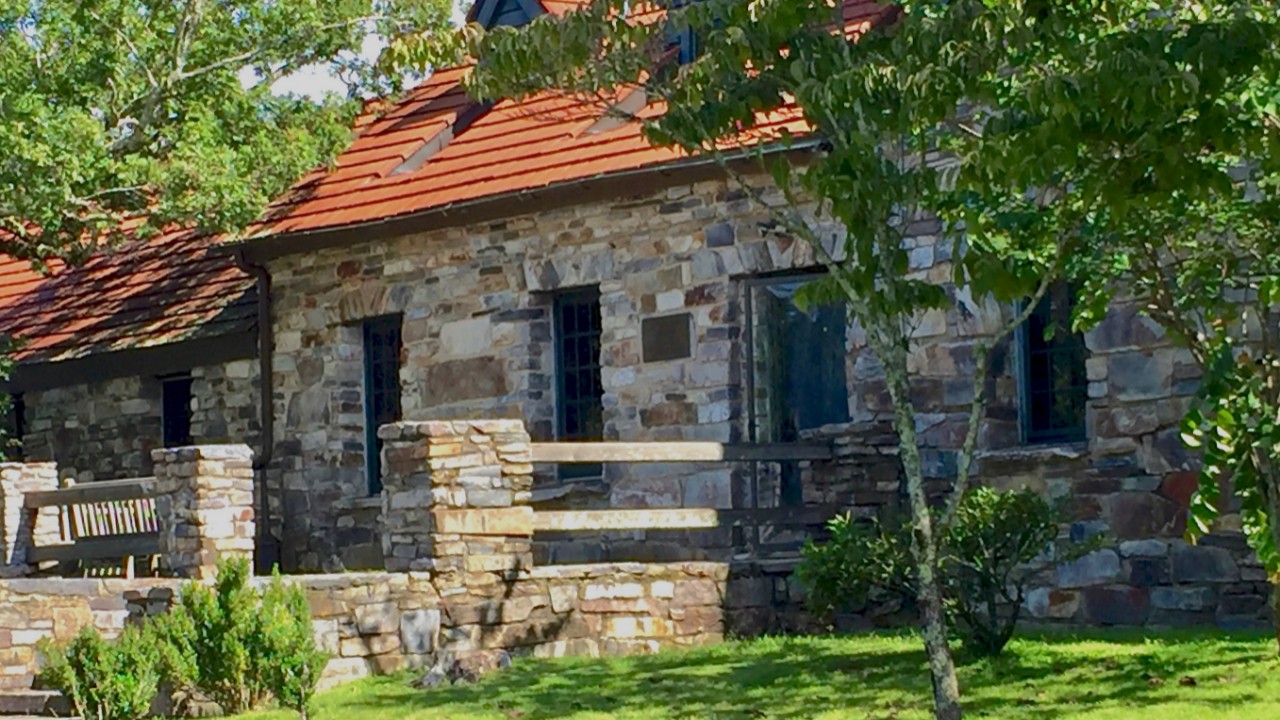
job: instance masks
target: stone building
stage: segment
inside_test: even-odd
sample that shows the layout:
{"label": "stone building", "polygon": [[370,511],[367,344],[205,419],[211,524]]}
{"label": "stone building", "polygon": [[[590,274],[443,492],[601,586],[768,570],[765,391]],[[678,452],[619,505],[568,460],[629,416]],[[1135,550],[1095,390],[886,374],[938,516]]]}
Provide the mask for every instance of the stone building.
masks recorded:
{"label": "stone building", "polygon": [[[33,380],[64,356],[32,346],[13,382],[25,399],[25,443],[87,478],[146,471],[127,459],[160,439],[162,373],[192,374],[192,436],[256,443],[262,432],[261,525],[282,541],[282,565],[289,570],[382,568],[381,426],[396,421],[511,418],[524,420],[534,440],[716,441],[728,443],[831,441],[837,458],[820,462],[537,467],[533,495],[536,507],[844,508],[871,515],[897,503],[901,489],[881,369],[839,307],[800,311],[794,291],[822,270],[807,245],[776,231],[769,214],[708,161],[649,146],[635,124],[621,123],[597,106],[552,96],[484,104],[466,97],[462,68],[441,70],[396,104],[360,118],[357,137],[332,168],[305,178],[220,258],[196,253],[232,277],[231,254],[270,283],[259,311],[266,313],[269,423],[260,429],[253,411],[252,282],[247,274],[228,279],[222,303],[173,332],[154,314],[132,331],[98,341],[68,322],[69,359],[108,357],[162,327],[167,347],[221,338],[162,370],[66,373],[58,384]],[[1196,383],[1195,364],[1134,306],[1120,302],[1097,328],[1080,337],[1065,328],[1046,341],[1044,327],[1066,322],[1070,294],[1056,288],[994,359],[978,471],[980,481],[1002,487],[1029,486],[1068,503],[1074,519],[1063,532],[1077,538],[1104,533],[1107,548],[1049,571],[1027,604],[1033,618],[1114,624],[1255,623],[1265,616],[1265,575],[1237,533],[1224,532],[1193,548],[1181,541],[1195,471],[1176,430]],[[928,475],[941,486],[953,475],[974,384],[972,344],[1014,311],[952,289],[953,306],[920,318],[912,354],[918,421]],[[755,541],[728,525],[715,530],[622,532],[537,546],[553,561],[727,559]],[[954,239],[926,218],[909,227],[910,271],[948,285]],[[480,22],[516,24],[574,3],[530,0],[485,0],[472,11]],[[799,597],[784,575],[752,581],[779,608]],[[890,11],[865,1],[845,4],[848,23],[880,22]],[[762,118],[764,129],[806,130],[797,112]],[[18,300],[0,304],[0,332],[22,317]],[[94,440],[97,416],[112,424],[110,442]],[[798,541],[775,527],[772,539]],[[839,228],[822,228],[839,245]]]}
{"label": "stone building", "polygon": [[151,451],[159,447],[232,441],[255,443],[260,431],[258,389],[256,294],[254,277],[236,267],[233,257],[214,252],[215,239],[187,232],[172,232],[145,243],[133,243],[95,256],[77,268],[54,264],[47,273],[36,272],[27,261],[0,256],[0,337],[14,341],[16,366],[5,390],[14,397],[13,409],[4,424],[13,443],[4,454],[32,461],[55,461],[64,481],[87,482],[151,475]]}

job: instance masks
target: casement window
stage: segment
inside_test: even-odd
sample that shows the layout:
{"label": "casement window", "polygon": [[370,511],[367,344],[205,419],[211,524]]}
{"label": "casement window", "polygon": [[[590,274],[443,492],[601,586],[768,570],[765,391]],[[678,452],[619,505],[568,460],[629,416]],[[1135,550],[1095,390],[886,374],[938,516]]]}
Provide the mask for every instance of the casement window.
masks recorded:
{"label": "casement window", "polygon": [[162,393],[162,439],[165,447],[179,447],[192,445],[191,427],[192,379],[189,375],[182,375],[160,377]]}
{"label": "casement window", "polygon": [[[601,308],[598,288],[581,288],[557,293],[554,298],[554,322],[556,357],[557,439],[575,441],[597,441],[603,439],[603,393],[600,368],[601,346]],[[578,479],[601,476],[602,468],[598,465],[563,465],[560,470],[561,479]]]}
{"label": "casement window", "polygon": [[366,319],[362,325],[363,347],[364,354],[366,482],[370,496],[382,493],[381,459],[382,441],[377,438],[378,427],[401,419],[401,391],[400,382],[402,339],[401,335],[402,319],[398,314]]}
{"label": "casement window", "polygon": [[1086,350],[1082,335],[1071,330],[1073,294],[1069,285],[1061,283],[1052,287],[1040,301],[1019,333],[1022,362],[1020,384],[1024,437],[1028,443],[1074,442],[1086,438],[1087,379],[1085,366]]}
{"label": "casement window", "polygon": [[[796,302],[796,292],[818,275],[777,277],[748,280],[746,302],[750,377],[748,391],[753,407],[748,429],[753,442],[792,442],[799,439],[801,431],[849,421],[849,397],[846,368],[848,355],[846,311],[844,305],[830,305],[801,309]],[[802,502],[799,467],[796,463],[783,463],[780,492],[783,504],[796,505]]]}

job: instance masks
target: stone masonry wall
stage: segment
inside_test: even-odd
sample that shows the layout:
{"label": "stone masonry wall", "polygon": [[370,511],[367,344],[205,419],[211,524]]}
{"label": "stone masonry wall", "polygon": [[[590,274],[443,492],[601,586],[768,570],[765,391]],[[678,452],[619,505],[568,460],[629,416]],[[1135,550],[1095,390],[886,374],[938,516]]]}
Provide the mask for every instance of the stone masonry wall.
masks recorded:
{"label": "stone masonry wall", "polygon": [[[375,565],[377,502],[366,499],[361,319],[392,313],[403,313],[402,404],[404,420],[507,417],[524,419],[534,440],[553,440],[555,409],[552,305],[554,291],[596,285],[601,293],[604,439],[742,441],[747,435],[741,400],[742,276],[814,266],[808,246],[769,234],[765,215],[723,182],[705,182],[638,196],[286,257],[273,260],[277,441],[276,457],[286,491],[284,535],[287,567],[314,569],[336,554],[348,568]],[[540,472],[533,491],[546,507],[744,507],[747,501],[742,469],[716,465],[606,466],[604,482],[555,483],[552,472]],[[692,327],[691,358],[656,362],[642,361],[641,319],[688,313]],[[603,539],[651,551],[644,559],[678,555],[693,546],[729,547],[728,529],[700,533],[692,544],[687,534],[635,533]],[[602,560],[607,543],[582,539],[573,560]]]}
{"label": "stone masonry wall", "polygon": [[[322,682],[325,687],[359,677],[428,665],[441,650],[459,655],[492,649],[542,656],[622,654],[653,651],[664,646],[712,643],[723,638],[722,604],[727,568],[720,564],[688,563],[664,565],[630,564],[539,568],[517,583],[473,587],[464,592],[435,586],[430,573],[363,573],[286,577],[286,582],[304,586],[310,603],[317,641],[331,656]],[[38,665],[37,644],[46,637],[67,641],[88,624],[111,636],[128,624],[167,610],[182,586],[178,580],[17,579],[0,581],[0,688],[30,688]]]}
{"label": "stone masonry wall", "polygon": [[[25,394],[25,433],[22,451],[26,461],[56,461],[61,477],[79,482],[146,476],[152,474],[151,452],[162,446],[162,384],[157,378],[137,376],[69,386]],[[244,443],[257,447],[260,428],[256,361],[247,359],[192,369],[192,439],[195,444]]]}

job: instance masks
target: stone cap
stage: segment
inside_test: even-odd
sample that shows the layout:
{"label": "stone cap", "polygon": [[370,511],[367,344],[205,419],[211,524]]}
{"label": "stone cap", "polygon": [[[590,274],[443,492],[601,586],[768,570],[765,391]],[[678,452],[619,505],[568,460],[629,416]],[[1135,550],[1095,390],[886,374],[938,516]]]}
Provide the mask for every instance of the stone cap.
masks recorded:
{"label": "stone cap", "polygon": [[153,462],[183,462],[203,459],[208,460],[246,460],[251,461],[253,457],[253,450],[246,444],[216,444],[214,445],[198,445],[156,449],[151,451],[151,458]]}
{"label": "stone cap", "polygon": [[524,421],[519,419],[484,419],[478,420],[399,422],[382,425],[378,430],[378,439],[389,440],[440,437],[465,437],[471,434],[499,434],[516,433],[523,434],[527,433]]}

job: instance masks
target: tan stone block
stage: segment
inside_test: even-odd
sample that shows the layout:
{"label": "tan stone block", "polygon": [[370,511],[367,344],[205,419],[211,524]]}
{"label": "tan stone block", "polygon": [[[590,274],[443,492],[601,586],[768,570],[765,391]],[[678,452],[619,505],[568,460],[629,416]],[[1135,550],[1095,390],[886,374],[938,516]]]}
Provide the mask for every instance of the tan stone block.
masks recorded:
{"label": "tan stone block", "polygon": [[531,536],[533,532],[533,510],[529,507],[433,510],[431,514],[434,530],[440,533],[497,536]]}

